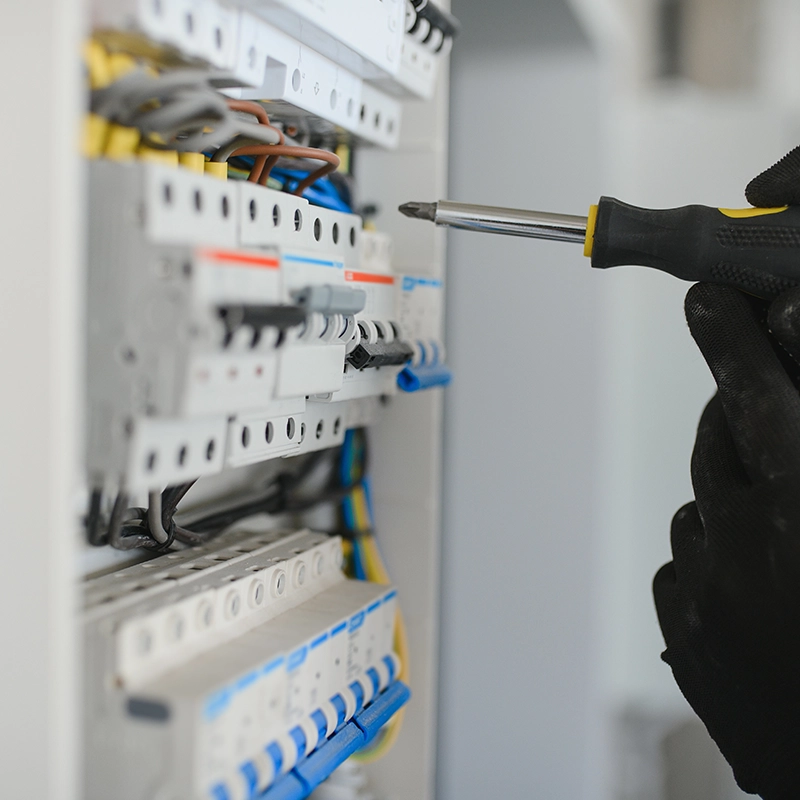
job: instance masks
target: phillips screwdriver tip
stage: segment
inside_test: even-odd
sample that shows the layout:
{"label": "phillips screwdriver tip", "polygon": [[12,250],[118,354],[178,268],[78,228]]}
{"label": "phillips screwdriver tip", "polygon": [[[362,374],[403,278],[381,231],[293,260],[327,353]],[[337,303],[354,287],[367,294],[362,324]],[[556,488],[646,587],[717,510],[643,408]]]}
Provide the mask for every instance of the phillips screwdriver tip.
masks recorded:
{"label": "phillips screwdriver tip", "polygon": [[420,219],[435,222],[437,205],[436,203],[409,202],[399,206],[399,211],[407,217]]}

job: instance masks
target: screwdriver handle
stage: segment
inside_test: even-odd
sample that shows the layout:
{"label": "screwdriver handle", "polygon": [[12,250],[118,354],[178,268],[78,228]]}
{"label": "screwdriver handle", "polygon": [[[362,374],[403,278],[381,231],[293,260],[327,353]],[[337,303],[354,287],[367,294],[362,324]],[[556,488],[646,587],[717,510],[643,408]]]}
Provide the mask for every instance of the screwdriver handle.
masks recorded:
{"label": "screwdriver handle", "polygon": [[603,268],[625,265],[649,266],[689,281],[699,281],[730,285],[753,295],[769,299],[792,287],[800,285],[800,205],[777,208],[722,209],[693,205],[671,209],[649,209],[633,206],[609,197],[602,197],[597,205],[592,207],[587,224],[586,255],[590,255],[592,267]]}

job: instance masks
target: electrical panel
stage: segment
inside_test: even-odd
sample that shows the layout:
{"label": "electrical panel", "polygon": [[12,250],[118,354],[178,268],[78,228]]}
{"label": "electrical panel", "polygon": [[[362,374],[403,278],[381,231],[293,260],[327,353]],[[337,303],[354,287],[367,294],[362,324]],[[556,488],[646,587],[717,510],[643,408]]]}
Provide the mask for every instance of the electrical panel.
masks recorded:
{"label": "electrical panel", "polygon": [[401,604],[379,551],[380,507],[373,509],[365,432],[391,414],[392,398],[449,384],[442,333],[442,278],[394,270],[392,237],[378,226],[383,198],[360,192],[371,155],[401,147],[404,101],[430,99],[458,27],[455,19],[436,4],[414,0],[239,0],[93,0],[84,56],[87,98],[82,145],[86,160],[85,429],[86,540],[82,607],[84,796],[90,800],[302,800],[354,753],[372,760],[387,753],[400,729],[399,709],[409,700],[407,644]]}

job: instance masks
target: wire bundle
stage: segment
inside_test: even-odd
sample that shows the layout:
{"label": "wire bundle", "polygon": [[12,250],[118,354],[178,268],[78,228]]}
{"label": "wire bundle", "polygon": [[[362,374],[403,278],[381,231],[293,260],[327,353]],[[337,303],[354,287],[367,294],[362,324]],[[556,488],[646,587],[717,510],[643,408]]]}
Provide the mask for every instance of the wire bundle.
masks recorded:
{"label": "wire bundle", "polygon": [[155,149],[197,152],[218,147],[236,136],[245,136],[266,143],[276,143],[280,139],[275,131],[238,119],[221,95],[209,85],[209,74],[199,70],[176,70],[155,75],[141,68],[136,68],[115,82],[92,93],[91,108],[93,112],[111,121],[140,131],[143,143]]}
{"label": "wire bundle", "polygon": [[247,179],[265,186],[272,170],[280,158],[305,159],[323,163],[296,180],[291,191],[300,196],[317,181],[339,168],[341,161],[338,155],[325,149],[301,146],[288,140],[282,130],[271,124],[263,105],[256,102],[226,98],[215,89],[215,74],[195,69],[175,69],[159,72],[151,67],[142,65],[126,54],[108,52],[94,39],[87,44],[85,55],[91,89],[90,106],[85,135],[84,152],[91,157],[131,158],[134,154],[172,156],[177,161],[177,153],[192,153],[197,155],[201,172],[205,154],[209,154],[212,163],[223,165],[234,156],[256,156]]}
{"label": "wire bundle", "polygon": [[286,470],[273,477],[261,491],[245,500],[213,511],[192,516],[185,524],[176,520],[178,505],[196,481],[169,487],[162,492],[150,492],[148,508],[128,507],[128,494],[121,490],[117,494],[107,521],[102,513],[102,489],[92,491],[86,522],[88,543],[97,546],[110,545],[116,549],[127,550],[142,548],[162,552],[171,549],[175,542],[191,546],[202,544],[217,536],[238,522],[260,514],[301,513],[324,503],[339,503],[345,490],[334,488],[312,493],[303,490],[306,481],[319,465],[327,460],[333,465],[337,450],[316,452],[300,459],[297,470]]}
{"label": "wire bundle", "polygon": [[[366,433],[362,430],[347,430],[342,448],[339,471],[341,484],[350,489],[342,501],[341,508],[343,525],[348,532],[345,551],[351,573],[355,578],[385,585],[392,583],[384,563],[374,535],[373,515],[369,479],[366,475],[367,459]],[[352,757],[362,763],[371,763],[381,758],[391,749],[398,737],[402,726],[404,710],[400,710],[370,745]],[[401,666],[398,678],[407,683],[409,679],[409,655],[406,629],[402,614],[398,606],[395,621],[394,648],[400,660]]]}

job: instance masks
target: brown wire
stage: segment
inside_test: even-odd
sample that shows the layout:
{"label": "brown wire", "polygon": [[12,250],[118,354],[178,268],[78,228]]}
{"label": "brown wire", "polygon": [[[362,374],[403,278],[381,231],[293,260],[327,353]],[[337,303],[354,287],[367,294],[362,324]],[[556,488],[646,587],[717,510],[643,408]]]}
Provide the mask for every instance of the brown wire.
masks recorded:
{"label": "brown wire", "polygon": [[[277,161],[279,157],[305,158],[327,162],[310,174],[297,186],[293,193],[299,196],[319,179],[335,171],[340,166],[340,158],[334,153],[322,149],[280,144],[276,145],[255,145],[245,146],[234,151],[230,156],[257,155],[268,154]],[[265,184],[274,162],[262,171],[258,183]]]}
{"label": "brown wire", "polygon": [[[266,111],[263,106],[258,103],[251,101],[232,99],[227,99],[227,105],[232,110],[251,114],[257,118],[260,123],[277,132],[279,136],[280,145],[284,145],[285,137],[282,131],[271,124]],[[279,158],[265,153],[256,158],[247,180],[251,182],[259,182],[264,169],[267,168],[267,176]]]}

